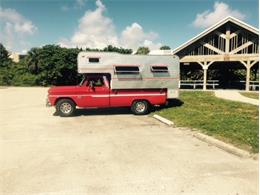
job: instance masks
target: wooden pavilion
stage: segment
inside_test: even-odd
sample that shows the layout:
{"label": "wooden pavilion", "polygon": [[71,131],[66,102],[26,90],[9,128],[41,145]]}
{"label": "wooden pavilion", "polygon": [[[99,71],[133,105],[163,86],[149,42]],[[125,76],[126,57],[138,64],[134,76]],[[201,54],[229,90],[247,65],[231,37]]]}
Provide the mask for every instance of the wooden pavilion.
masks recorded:
{"label": "wooden pavilion", "polygon": [[180,60],[181,66],[199,64],[203,70],[203,90],[207,90],[207,75],[208,69],[212,64],[217,63],[225,62],[225,64],[240,63],[246,68],[246,72],[245,89],[248,91],[250,88],[250,73],[251,69],[254,65],[259,66],[259,32],[256,28],[237,19],[233,17],[227,17],[204,31],[188,41],[183,44],[174,50],[173,49],[173,54],[179,56]]}

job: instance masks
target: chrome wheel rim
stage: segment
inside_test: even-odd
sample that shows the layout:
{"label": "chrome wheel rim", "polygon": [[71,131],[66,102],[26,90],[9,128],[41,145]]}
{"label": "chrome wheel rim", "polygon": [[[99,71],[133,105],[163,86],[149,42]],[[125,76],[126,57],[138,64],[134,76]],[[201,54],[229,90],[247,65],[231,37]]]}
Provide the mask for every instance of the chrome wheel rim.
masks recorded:
{"label": "chrome wheel rim", "polygon": [[61,112],[67,114],[71,112],[72,111],[72,107],[71,104],[70,104],[66,102],[65,102],[61,104],[60,107]]}
{"label": "chrome wheel rim", "polygon": [[146,107],[146,106],[143,102],[140,102],[136,103],[136,111],[140,113],[145,111]]}

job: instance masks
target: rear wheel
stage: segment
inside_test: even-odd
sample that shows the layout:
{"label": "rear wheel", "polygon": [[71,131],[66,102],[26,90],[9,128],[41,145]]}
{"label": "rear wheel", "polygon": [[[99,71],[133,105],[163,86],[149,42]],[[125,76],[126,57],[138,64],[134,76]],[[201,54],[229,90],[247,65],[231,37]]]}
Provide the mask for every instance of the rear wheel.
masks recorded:
{"label": "rear wheel", "polygon": [[149,111],[149,103],[147,101],[143,100],[137,100],[133,102],[131,107],[131,111],[136,115],[143,115],[148,113]]}
{"label": "rear wheel", "polygon": [[62,99],[58,101],[56,105],[56,110],[59,115],[63,117],[68,117],[73,115],[75,111],[76,107],[74,102],[69,99]]}

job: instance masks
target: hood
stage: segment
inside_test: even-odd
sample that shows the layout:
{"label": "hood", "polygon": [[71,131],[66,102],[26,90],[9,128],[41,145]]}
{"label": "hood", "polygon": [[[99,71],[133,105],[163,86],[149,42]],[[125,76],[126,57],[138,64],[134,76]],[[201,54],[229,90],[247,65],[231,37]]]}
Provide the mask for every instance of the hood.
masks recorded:
{"label": "hood", "polygon": [[81,86],[54,86],[56,87],[52,87],[48,90],[48,94],[54,95],[55,93],[55,95],[60,94],[74,94],[78,92],[80,87]]}

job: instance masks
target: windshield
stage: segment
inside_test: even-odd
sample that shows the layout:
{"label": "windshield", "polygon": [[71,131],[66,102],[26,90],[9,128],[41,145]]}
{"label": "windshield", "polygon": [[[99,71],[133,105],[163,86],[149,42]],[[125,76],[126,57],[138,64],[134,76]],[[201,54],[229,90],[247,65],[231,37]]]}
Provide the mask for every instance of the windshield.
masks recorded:
{"label": "windshield", "polygon": [[80,81],[79,86],[82,86],[84,83],[85,81],[86,83],[87,84],[89,80],[94,80],[95,82],[95,86],[100,86],[107,85],[105,86],[109,87],[109,84],[111,76],[108,74],[90,74],[88,75],[84,75],[82,78],[81,83]]}
{"label": "windshield", "polygon": [[82,86],[86,78],[85,77],[84,75],[80,83],[79,82],[79,86]]}

